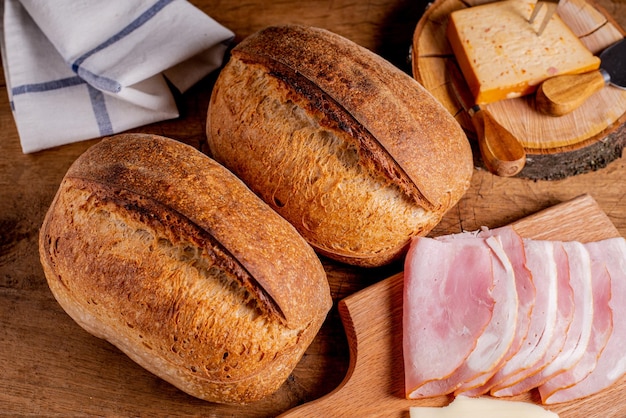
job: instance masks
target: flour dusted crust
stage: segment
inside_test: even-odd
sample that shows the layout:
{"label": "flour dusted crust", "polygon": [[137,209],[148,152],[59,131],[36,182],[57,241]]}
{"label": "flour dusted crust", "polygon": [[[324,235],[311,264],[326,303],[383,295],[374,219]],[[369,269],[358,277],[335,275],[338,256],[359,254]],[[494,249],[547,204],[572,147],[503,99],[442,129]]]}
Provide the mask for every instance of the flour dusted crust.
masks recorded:
{"label": "flour dusted crust", "polygon": [[427,234],[466,191],[472,174],[471,150],[462,129],[443,107],[416,81],[378,56],[346,39],[322,29],[295,25],[268,27],[247,38],[232,51],[231,58],[217,80],[208,110],[207,133],[210,154],[236,174],[273,208],[294,225],[317,251],[335,259],[356,265],[373,266],[387,263],[402,256],[413,236]]}
{"label": "flour dusted crust", "polygon": [[114,344],[140,365],[191,395],[214,402],[245,403],[259,399],[277,390],[295,366],[321,326],[332,303],[325,273],[317,256],[295,229],[259,199],[237,178],[217,163],[193,148],[170,139],[151,135],[128,134],[105,139],[78,158],[66,174],[44,221],[40,236],[40,256],[49,286],[60,304],[75,321],[89,332]]}

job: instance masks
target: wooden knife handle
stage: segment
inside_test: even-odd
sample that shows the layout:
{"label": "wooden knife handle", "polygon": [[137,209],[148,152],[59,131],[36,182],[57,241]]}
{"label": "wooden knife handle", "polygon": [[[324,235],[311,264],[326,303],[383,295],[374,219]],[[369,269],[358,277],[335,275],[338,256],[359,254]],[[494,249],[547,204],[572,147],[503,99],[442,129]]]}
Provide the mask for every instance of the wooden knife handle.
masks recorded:
{"label": "wooden knife handle", "polygon": [[581,74],[556,76],[547,80],[542,83],[536,93],[536,105],[538,110],[548,115],[555,116],[560,116],[569,113],[578,107],[588,98],[594,93],[603,88],[606,83],[606,78],[600,70]]}
{"label": "wooden knife handle", "polygon": [[525,149],[515,137],[495,120],[489,111],[476,107],[472,116],[472,122],[474,126],[482,159],[487,169],[494,174],[504,177],[514,176],[520,172],[525,165],[526,159]]}

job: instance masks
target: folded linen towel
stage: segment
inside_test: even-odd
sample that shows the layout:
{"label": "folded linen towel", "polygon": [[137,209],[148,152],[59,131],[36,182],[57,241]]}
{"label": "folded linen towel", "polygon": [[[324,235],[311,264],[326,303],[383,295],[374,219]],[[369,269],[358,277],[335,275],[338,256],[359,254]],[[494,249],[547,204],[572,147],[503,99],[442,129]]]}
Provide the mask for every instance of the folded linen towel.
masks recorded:
{"label": "folded linen towel", "polygon": [[221,64],[234,34],[185,0],[132,0],[128,1],[74,0],[0,0],[3,18],[0,33],[0,43],[8,94],[24,154],[64,144],[112,134],[154,122],[179,117],[178,111],[166,79],[182,93]]}

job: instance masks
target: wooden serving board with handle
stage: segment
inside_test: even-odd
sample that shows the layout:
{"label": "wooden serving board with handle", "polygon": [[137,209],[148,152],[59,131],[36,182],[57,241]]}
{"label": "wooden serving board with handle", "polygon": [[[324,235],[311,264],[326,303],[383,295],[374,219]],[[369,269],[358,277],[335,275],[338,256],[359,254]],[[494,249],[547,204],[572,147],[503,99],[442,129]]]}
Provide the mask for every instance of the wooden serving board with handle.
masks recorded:
{"label": "wooden serving board with handle", "polygon": [[[300,406],[284,413],[279,417],[323,417],[344,416],[367,417],[408,417],[409,406],[444,406],[453,399],[445,396],[422,400],[408,400],[404,398],[404,379],[402,345],[402,310],[403,274],[399,273],[348,297],[339,302],[339,309],[350,347],[350,366],[343,382],[334,391],[319,399]],[[583,195],[572,200],[559,204],[513,223],[514,228],[523,236],[536,239],[571,240],[586,242],[621,236],[617,229],[591,196]],[[626,393],[626,377],[603,392],[581,400],[545,407],[555,412],[562,418],[622,418],[626,416],[626,402],[622,401]],[[535,391],[509,399],[539,403],[538,394]]]}
{"label": "wooden serving board with handle", "polygon": [[[499,126],[510,132],[526,150],[526,164],[518,176],[533,179],[559,179],[604,167],[610,162],[620,157],[626,141],[626,90],[611,86],[606,86],[587,100],[573,112],[557,117],[546,115],[537,110],[534,94],[518,98],[498,101],[480,107],[489,112]],[[419,21],[414,33],[411,58],[413,76],[435,96],[458,121],[471,138],[475,138],[475,128],[452,91],[447,62],[456,60],[447,39],[446,32],[449,15],[456,10],[480,5],[495,0],[435,0],[428,8]],[[591,0],[569,0],[560,2],[557,12],[563,21],[592,53],[598,54],[607,47],[625,37],[626,32],[610,14]]]}

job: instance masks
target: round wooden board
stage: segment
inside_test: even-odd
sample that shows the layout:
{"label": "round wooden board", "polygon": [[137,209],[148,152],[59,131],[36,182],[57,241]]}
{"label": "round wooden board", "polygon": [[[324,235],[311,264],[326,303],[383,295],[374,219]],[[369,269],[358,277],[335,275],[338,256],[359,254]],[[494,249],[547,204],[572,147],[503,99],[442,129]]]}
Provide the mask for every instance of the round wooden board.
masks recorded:
{"label": "round wooden board", "polygon": [[[534,95],[500,101],[483,106],[491,112],[499,123],[513,134],[525,148],[527,155],[526,167],[516,176],[539,180],[554,180],[602,168],[612,161],[620,157],[626,142],[626,90],[611,86],[606,86],[587,100],[582,106],[567,115],[555,117],[545,115],[537,111],[534,105]],[[446,61],[455,59],[445,34],[449,15],[452,11],[488,2],[484,0],[436,0],[426,11],[419,21],[414,33],[411,56],[413,76],[440,101],[459,122],[474,143],[474,130],[467,114],[456,99],[447,76]],[[562,0],[557,12],[561,18],[594,54],[599,54],[603,49],[624,37],[626,33],[604,9],[588,0]],[[481,164],[480,158],[476,158],[476,165]]]}

